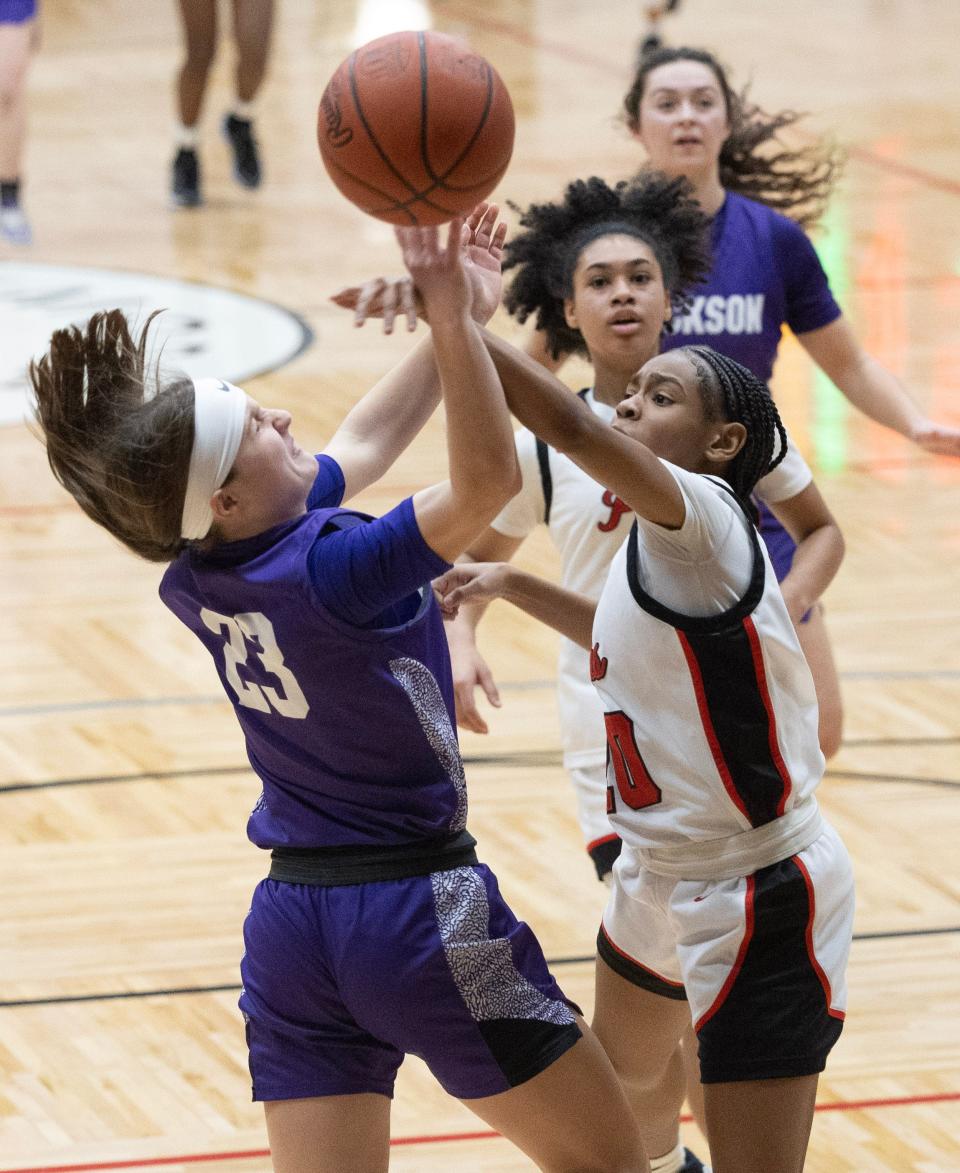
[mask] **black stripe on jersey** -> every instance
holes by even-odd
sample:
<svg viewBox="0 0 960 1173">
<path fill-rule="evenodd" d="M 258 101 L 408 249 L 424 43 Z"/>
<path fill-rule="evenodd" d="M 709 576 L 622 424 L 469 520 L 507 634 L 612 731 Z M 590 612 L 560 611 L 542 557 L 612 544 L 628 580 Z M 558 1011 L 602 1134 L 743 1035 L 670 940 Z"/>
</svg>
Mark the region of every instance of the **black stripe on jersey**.
<svg viewBox="0 0 960 1173">
<path fill-rule="evenodd" d="M 779 751 L 772 714 L 768 710 L 769 699 L 763 677 L 762 659 L 754 655 L 755 632 L 748 620 L 762 596 L 765 580 L 765 564 L 755 526 L 749 525 L 753 564 L 750 582 L 742 598 L 728 610 L 715 616 L 691 617 L 672 610 L 648 594 L 640 584 L 638 570 L 638 527 L 635 521 L 628 539 L 627 570 L 629 588 L 640 608 L 676 629 L 689 665 L 703 724 L 718 771 L 734 804 L 758 827 L 781 815 L 791 783 Z M 743 509 L 731 490 L 730 497 Z"/>
<path fill-rule="evenodd" d="M 552 472 L 550 466 L 549 453 L 550 449 L 546 442 L 536 436 L 536 452 L 538 463 L 545 508 L 544 517 L 544 524 L 549 525 L 552 504 L 553 490 Z M 585 402 L 589 389 L 585 388 L 577 393 L 579 398 Z"/>
<path fill-rule="evenodd" d="M 757 636 L 749 617 L 740 626 L 716 633 L 678 632 L 691 673 L 703 725 L 716 765 L 729 796 L 756 828 L 782 815 L 792 785 L 778 746 L 774 721 L 768 707 L 769 700 L 762 676 L 762 658 L 758 666 L 754 653 Z"/>
</svg>

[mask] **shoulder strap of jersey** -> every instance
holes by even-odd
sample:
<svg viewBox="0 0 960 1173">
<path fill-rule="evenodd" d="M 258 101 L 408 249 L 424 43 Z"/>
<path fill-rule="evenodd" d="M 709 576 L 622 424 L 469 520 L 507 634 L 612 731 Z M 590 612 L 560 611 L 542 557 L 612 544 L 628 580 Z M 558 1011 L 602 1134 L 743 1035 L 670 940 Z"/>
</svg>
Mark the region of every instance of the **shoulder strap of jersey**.
<svg viewBox="0 0 960 1173">
<path fill-rule="evenodd" d="M 549 524 L 552 503 L 553 485 L 549 459 L 549 445 L 539 437 L 535 437 L 537 457 L 544 500 L 544 525 Z M 584 401 L 589 393 L 589 388 L 585 388 L 577 393 L 579 398 Z"/>
<path fill-rule="evenodd" d="M 544 501 L 544 525 L 549 524 L 552 501 L 552 477 L 549 460 L 549 446 L 540 437 L 536 437 L 536 450 Z"/>
</svg>

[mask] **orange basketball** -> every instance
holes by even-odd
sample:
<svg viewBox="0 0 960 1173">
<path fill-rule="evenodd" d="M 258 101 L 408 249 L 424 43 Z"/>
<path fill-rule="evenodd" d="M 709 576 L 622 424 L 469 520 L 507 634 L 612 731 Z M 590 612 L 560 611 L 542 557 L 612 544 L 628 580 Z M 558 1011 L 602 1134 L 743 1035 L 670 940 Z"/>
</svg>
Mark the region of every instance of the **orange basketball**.
<svg viewBox="0 0 960 1173">
<path fill-rule="evenodd" d="M 378 38 L 357 49 L 336 69 L 321 98 L 318 117 L 318 140 L 322 159 L 334 184 L 351 202 L 374 217 L 399 225 L 440 224 L 469 211 L 492 191 L 508 167 L 514 140 L 514 114 L 508 91 L 493 66 L 454 37 L 431 31 L 405 31 Z"/>
</svg>

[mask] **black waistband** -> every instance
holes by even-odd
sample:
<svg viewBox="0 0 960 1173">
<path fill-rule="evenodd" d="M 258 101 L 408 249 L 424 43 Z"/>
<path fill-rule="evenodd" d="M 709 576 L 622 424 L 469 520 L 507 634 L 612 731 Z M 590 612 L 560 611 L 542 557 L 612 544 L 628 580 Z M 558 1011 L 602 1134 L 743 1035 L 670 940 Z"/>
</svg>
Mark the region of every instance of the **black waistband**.
<svg viewBox="0 0 960 1173">
<path fill-rule="evenodd" d="M 466 830 L 443 838 L 404 845 L 310 848 L 272 848 L 269 878 L 281 882 L 323 886 L 341 886 L 414 877 L 478 863 L 475 840 Z"/>
</svg>

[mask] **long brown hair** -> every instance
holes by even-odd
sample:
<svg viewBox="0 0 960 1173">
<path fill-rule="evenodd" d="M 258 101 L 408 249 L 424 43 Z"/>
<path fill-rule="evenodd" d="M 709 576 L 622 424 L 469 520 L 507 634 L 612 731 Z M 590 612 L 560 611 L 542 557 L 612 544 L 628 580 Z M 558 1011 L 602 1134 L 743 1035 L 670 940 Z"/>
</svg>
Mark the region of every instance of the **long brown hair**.
<svg viewBox="0 0 960 1173">
<path fill-rule="evenodd" d="M 737 94 L 731 87 L 725 70 L 709 51 L 685 47 L 662 47 L 642 55 L 631 86 L 624 98 L 623 107 L 628 126 L 636 133 L 640 124 L 640 108 L 649 74 L 657 67 L 679 61 L 692 61 L 706 66 L 714 74 L 724 99 L 731 131 L 721 150 L 719 161 L 719 179 L 724 188 L 755 200 L 789 216 L 805 228 L 811 227 L 821 216 L 841 171 L 842 155 L 835 146 L 823 140 L 806 147 L 791 149 L 780 143 L 779 132 L 795 125 L 804 115 L 790 109 L 770 114 L 748 99 L 748 86 Z"/>
<path fill-rule="evenodd" d="M 72 326 L 54 332 L 47 354 L 29 365 L 36 414 L 53 473 L 88 515 L 140 556 L 153 561 L 172 561 L 185 545 L 179 533 L 193 438 L 193 399 L 190 381 L 181 377 L 161 387 L 159 372 L 147 372 L 147 341 L 153 313 L 136 338 L 123 312 L 117 309 L 95 314 L 84 327 Z"/>
</svg>

